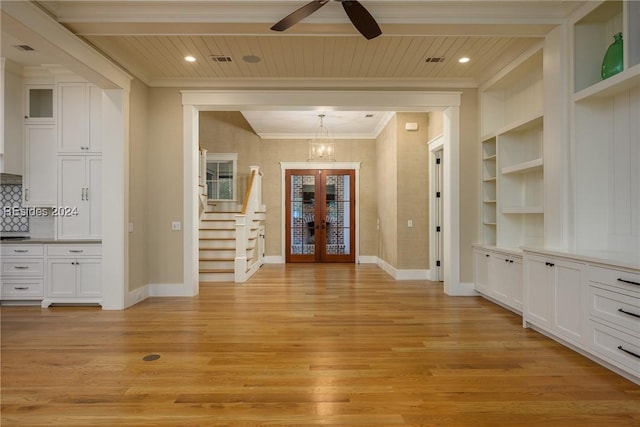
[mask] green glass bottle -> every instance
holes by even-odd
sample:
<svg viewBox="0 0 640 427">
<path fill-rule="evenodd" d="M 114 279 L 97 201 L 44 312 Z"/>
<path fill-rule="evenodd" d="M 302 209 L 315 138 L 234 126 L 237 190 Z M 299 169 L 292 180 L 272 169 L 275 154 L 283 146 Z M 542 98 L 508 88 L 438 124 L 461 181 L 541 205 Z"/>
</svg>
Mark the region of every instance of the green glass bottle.
<svg viewBox="0 0 640 427">
<path fill-rule="evenodd" d="M 601 72 L 602 79 L 608 78 L 622 71 L 624 67 L 623 60 L 623 44 L 622 33 L 620 32 L 614 35 L 614 42 L 608 47 L 603 60 Z"/>
</svg>

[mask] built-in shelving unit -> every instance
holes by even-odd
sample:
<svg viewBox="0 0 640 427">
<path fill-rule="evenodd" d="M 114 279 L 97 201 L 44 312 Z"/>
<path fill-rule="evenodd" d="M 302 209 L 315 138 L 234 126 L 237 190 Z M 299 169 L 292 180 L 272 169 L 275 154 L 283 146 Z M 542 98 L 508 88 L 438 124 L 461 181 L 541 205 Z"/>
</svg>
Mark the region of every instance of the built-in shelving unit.
<svg viewBox="0 0 640 427">
<path fill-rule="evenodd" d="M 532 51 L 513 67 L 481 89 L 482 141 L 483 244 L 508 249 L 518 249 L 522 246 L 542 244 L 544 227 L 543 123 L 544 93 L 543 86 L 542 47 Z"/>
<path fill-rule="evenodd" d="M 640 24 L 640 1 L 607 1 L 592 6 L 574 21 L 573 34 L 575 48 L 573 69 L 574 89 L 572 108 L 574 117 L 572 145 L 574 170 L 574 251 L 594 250 L 629 255 L 640 255 L 640 148 L 637 144 L 640 139 Z M 613 40 L 613 34 L 622 31 L 624 46 L 624 71 L 604 80 L 600 76 L 601 63 L 607 48 Z"/>
</svg>

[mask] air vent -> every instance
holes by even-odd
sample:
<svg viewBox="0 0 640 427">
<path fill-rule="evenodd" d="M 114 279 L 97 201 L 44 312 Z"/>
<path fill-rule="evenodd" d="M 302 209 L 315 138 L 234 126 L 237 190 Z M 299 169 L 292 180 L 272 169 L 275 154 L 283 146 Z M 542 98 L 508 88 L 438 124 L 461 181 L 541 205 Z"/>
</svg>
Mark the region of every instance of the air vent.
<svg viewBox="0 0 640 427">
<path fill-rule="evenodd" d="M 437 63 L 444 62 L 445 58 L 443 57 L 427 57 L 425 60 L 426 63 Z"/>
<path fill-rule="evenodd" d="M 35 49 L 28 45 L 15 45 L 14 47 L 19 50 L 27 52 L 30 51 L 35 51 Z"/>
<path fill-rule="evenodd" d="M 232 57 L 224 55 L 210 55 L 210 59 L 214 62 L 221 63 L 229 63 L 233 62 L 233 61 Z"/>
</svg>

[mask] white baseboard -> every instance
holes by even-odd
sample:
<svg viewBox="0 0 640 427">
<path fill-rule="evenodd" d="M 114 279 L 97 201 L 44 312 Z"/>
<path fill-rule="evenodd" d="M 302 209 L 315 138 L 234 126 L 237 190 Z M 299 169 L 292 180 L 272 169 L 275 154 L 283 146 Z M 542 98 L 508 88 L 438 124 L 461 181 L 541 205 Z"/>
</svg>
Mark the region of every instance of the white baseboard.
<svg viewBox="0 0 640 427">
<path fill-rule="evenodd" d="M 430 274 L 430 270 L 412 269 L 407 270 L 396 270 L 395 280 L 429 280 Z"/>
<path fill-rule="evenodd" d="M 358 259 L 358 263 L 363 264 L 378 264 L 378 257 L 376 256 L 359 256 Z"/>
<path fill-rule="evenodd" d="M 284 264 L 285 262 L 285 258 L 281 256 L 265 256 L 264 259 L 264 264 Z"/>
<path fill-rule="evenodd" d="M 455 289 L 449 289 L 448 295 L 453 296 L 478 296 L 480 295 L 475 289 L 474 283 L 466 283 L 460 282 Z"/>
</svg>

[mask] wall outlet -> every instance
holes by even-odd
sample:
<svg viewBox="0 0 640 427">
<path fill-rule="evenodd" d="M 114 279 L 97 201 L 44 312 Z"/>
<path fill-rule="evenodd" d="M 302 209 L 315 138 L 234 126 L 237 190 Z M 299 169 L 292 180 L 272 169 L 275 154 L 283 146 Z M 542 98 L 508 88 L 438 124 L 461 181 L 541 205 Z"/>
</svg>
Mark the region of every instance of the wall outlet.
<svg viewBox="0 0 640 427">
<path fill-rule="evenodd" d="M 181 222 L 177 221 L 175 221 L 171 223 L 171 227 L 172 231 L 180 231 L 181 229 Z"/>
<path fill-rule="evenodd" d="M 407 226 L 409 227 L 407 228 L 412 228 L 413 226 L 413 222 L 412 220 L 408 220 Z"/>
</svg>

